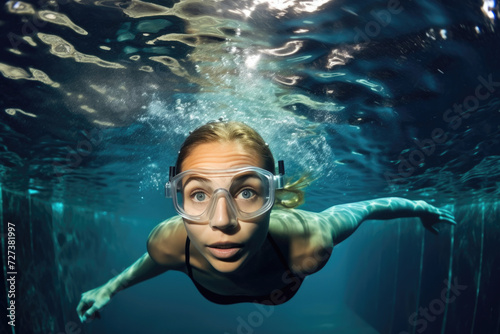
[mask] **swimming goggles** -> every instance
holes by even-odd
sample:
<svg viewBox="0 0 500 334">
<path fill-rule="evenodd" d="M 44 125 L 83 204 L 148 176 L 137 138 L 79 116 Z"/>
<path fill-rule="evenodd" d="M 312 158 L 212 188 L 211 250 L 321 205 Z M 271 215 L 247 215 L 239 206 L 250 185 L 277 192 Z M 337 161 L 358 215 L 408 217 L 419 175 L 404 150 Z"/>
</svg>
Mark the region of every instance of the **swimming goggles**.
<svg viewBox="0 0 500 334">
<path fill-rule="evenodd" d="M 284 165 L 283 161 L 279 161 L 279 175 L 274 175 L 268 171 L 260 168 L 251 166 L 225 170 L 195 169 L 185 171 L 175 175 L 175 167 L 170 167 L 170 179 L 165 186 L 165 197 L 173 199 L 173 203 L 176 210 L 181 216 L 191 221 L 202 223 L 207 223 L 213 216 L 220 199 L 225 198 L 226 210 L 239 219 L 244 220 L 255 218 L 266 212 L 273 206 L 275 197 L 275 189 L 283 189 Z"/>
</svg>

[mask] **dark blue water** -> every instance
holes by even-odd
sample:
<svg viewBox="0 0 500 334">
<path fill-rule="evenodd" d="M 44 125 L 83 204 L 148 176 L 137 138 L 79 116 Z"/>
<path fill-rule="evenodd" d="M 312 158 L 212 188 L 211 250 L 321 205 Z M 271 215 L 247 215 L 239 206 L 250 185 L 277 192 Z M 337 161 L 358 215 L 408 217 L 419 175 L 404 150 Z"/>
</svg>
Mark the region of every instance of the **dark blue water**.
<svg viewBox="0 0 500 334">
<path fill-rule="evenodd" d="M 497 1 L 150 1 L 43 1 L 35 2 L 8 1 L 0 12 L 1 45 L 0 54 L 0 161 L 2 244 L 5 283 L 8 222 L 16 225 L 17 289 L 16 328 L 2 323 L 7 333 L 276 333 L 498 333 L 500 328 L 500 295 L 495 284 L 500 278 L 498 207 L 500 171 L 500 40 Z M 93 324 L 79 324 L 75 309 L 81 293 L 106 282 L 142 255 L 149 231 L 162 220 L 174 214 L 171 204 L 162 197 L 162 188 L 184 138 L 197 126 L 220 117 L 242 121 L 256 128 L 268 142 L 276 158 L 285 160 L 290 177 L 309 172 L 318 180 L 307 189 L 305 210 L 319 211 L 336 204 L 387 196 L 423 199 L 456 212 L 457 228 L 443 227 L 439 236 L 427 234 L 416 220 L 365 223 L 352 237 L 336 247 L 330 263 L 319 273 L 308 278 L 293 301 L 272 309 L 258 309 L 255 305 L 217 306 L 203 299 L 185 276 L 169 273 L 119 293 Z M 2 310 L 6 310 L 8 290 L 1 289 Z"/>
</svg>

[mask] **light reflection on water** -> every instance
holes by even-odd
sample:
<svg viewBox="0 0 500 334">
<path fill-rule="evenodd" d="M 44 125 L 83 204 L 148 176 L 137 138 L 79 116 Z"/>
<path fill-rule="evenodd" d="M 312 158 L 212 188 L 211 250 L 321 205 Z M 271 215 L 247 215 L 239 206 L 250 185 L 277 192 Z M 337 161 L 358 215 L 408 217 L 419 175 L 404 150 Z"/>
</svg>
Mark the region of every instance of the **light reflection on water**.
<svg viewBox="0 0 500 334">
<path fill-rule="evenodd" d="M 160 195 L 168 165 L 174 161 L 178 147 L 189 131 L 207 121 L 221 118 L 245 121 L 259 130 L 278 158 L 286 160 L 290 175 L 310 171 L 320 180 L 311 189 L 310 201 L 317 204 L 327 197 L 342 202 L 390 194 L 417 197 L 445 195 L 442 201 L 459 200 L 465 191 L 496 193 L 494 179 L 498 174 L 498 94 L 497 88 L 473 110 L 457 129 L 443 119 L 445 111 L 474 94 L 479 76 L 500 78 L 495 60 L 498 54 L 497 11 L 489 0 L 482 5 L 463 0 L 454 11 L 438 2 L 419 1 L 408 3 L 377 1 L 360 2 L 332 1 L 184 1 L 159 4 L 140 1 L 57 1 L 33 4 L 9 0 L 4 9 L 8 41 L 0 56 L 3 89 L 2 96 L 2 183 L 11 189 L 22 191 L 28 187 L 51 199 L 99 206 L 106 194 L 107 206 Z M 431 138 L 434 128 L 445 130 L 449 141 L 436 144 L 432 154 L 421 156 L 419 142 Z M 88 145 L 84 132 L 97 131 L 102 140 Z"/>
</svg>

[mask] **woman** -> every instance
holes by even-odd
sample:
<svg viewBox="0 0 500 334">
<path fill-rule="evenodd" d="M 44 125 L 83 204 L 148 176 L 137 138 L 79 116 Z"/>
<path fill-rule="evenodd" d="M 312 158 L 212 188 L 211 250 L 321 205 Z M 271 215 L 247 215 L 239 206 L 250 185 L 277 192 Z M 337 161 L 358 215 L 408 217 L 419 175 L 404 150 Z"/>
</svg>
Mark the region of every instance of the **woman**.
<svg viewBox="0 0 500 334">
<path fill-rule="evenodd" d="M 120 290 L 170 270 L 180 271 L 188 275 L 201 293 L 209 300 L 221 304 L 248 302 L 276 305 L 286 302 L 296 293 L 305 277 L 318 271 L 326 264 L 334 246 L 352 234 L 363 221 L 369 219 L 391 219 L 405 217 L 420 217 L 426 229 L 436 234 L 435 222 L 456 223 L 451 212 L 431 206 L 423 201 L 413 201 L 401 198 L 386 198 L 334 206 L 320 213 L 310 212 L 294 209 L 303 199 L 300 181 L 283 186 L 284 167 L 281 161 L 279 174 L 275 176 L 275 162 L 267 144 L 255 130 L 240 122 L 211 122 L 195 130 L 186 140 L 181 148 L 175 168 L 171 168 L 170 180 L 166 186 L 167 196 L 173 198 L 174 205 L 179 215 L 161 223 L 151 231 L 147 244 L 147 252 L 131 266 L 102 286 L 84 293 L 76 310 L 82 322 L 99 315 L 98 311 Z M 274 204 L 283 209 L 270 211 Z"/>
</svg>

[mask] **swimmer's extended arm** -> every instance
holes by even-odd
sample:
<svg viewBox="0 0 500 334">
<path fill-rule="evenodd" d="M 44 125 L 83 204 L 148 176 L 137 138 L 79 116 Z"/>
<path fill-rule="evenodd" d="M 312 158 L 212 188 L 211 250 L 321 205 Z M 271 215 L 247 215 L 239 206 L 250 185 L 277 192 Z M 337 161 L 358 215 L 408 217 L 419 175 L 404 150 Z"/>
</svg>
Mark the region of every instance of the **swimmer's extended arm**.
<svg viewBox="0 0 500 334">
<path fill-rule="evenodd" d="M 425 228 L 437 235 L 438 231 L 433 225 L 439 222 L 452 224 L 456 224 L 453 214 L 447 210 L 437 208 L 424 201 L 414 201 L 402 198 L 390 197 L 333 206 L 320 214 L 322 218 L 327 220 L 332 232 L 334 244 L 337 244 L 352 234 L 363 221 L 371 219 L 382 220 L 410 217 L 416 217 L 420 218 Z"/>
<path fill-rule="evenodd" d="M 100 316 L 98 311 L 104 307 L 116 293 L 126 288 L 143 281 L 156 276 L 168 270 L 168 267 L 158 265 L 155 261 L 152 260 L 148 253 L 146 253 L 135 262 L 121 273 L 111 279 L 103 285 L 82 294 L 80 303 L 77 308 L 77 312 L 81 321 L 84 322 Z"/>
<path fill-rule="evenodd" d="M 100 317 L 99 312 L 110 300 L 117 292 L 136 284 L 156 276 L 169 270 L 177 268 L 179 256 L 172 255 L 171 252 L 166 255 L 163 245 L 171 235 L 173 225 L 167 221 L 158 225 L 150 234 L 147 245 L 148 251 L 143 255 L 129 267 L 103 285 L 82 294 L 81 300 L 76 309 L 82 323 L 95 317 Z"/>
<path fill-rule="evenodd" d="M 164 266 L 158 265 L 150 256 L 147 252 L 144 255 L 118 275 L 114 277 L 105 284 L 110 291 L 112 296 L 124 289 L 141 282 L 154 277 L 167 271 L 169 268 Z"/>
</svg>

